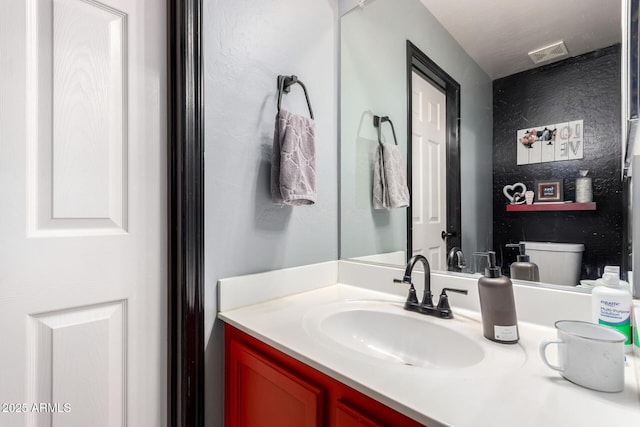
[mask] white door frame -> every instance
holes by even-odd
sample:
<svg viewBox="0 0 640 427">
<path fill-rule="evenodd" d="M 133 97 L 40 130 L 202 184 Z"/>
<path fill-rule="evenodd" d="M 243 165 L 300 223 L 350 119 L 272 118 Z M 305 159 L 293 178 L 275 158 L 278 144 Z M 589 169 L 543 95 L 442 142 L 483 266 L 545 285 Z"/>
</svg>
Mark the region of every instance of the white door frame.
<svg viewBox="0 0 640 427">
<path fill-rule="evenodd" d="M 447 209 L 447 230 L 442 231 L 448 234 L 442 237 L 447 239 L 447 252 L 454 246 L 461 247 L 461 216 L 460 139 L 460 86 L 455 80 L 411 42 L 407 40 L 407 127 L 410 131 L 413 127 L 411 110 L 412 106 L 412 72 L 415 71 L 445 92 L 446 98 L 447 154 L 446 152 L 447 178 L 446 205 Z M 412 203 L 407 210 L 407 258 L 411 257 L 413 249 L 412 237 L 413 233 L 413 220 Z M 412 177 L 412 149 L 411 132 L 407 132 L 407 176 Z M 409 190 L 412 195 L 411 179 L 409 180 Z"/>
</svg>

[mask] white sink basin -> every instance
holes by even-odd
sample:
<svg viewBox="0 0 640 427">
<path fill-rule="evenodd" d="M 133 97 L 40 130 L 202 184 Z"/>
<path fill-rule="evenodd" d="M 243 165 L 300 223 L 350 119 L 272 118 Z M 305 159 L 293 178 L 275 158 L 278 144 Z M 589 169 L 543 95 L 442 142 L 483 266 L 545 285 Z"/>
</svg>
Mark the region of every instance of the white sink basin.
<svg viewBox="0 0 640 427">
<path fill-rule="evenodd" d="M 519 366 L 525 361 L 525 355 L 521 347 L 517 345 L 496 344 L 483 338 L 480 323 L 466 318 L 441 319 L 410 312 L 403 310 L 401 303 L 377 301 L 348 301 L 318 307 L 306 314 L 302 325 L 308 333 L 333 348 L 338 344 L 343 351 L 348 349 L 367 356 L 392 363 L 435 369 L 457 369 L 497 363 L 502 367 Z"/>
<path fill-rule="evenodd" d="M 418 318 L 369 309 L 352 309 L 331 314 L 320 323 L 320 331 L 337 342 L 354 350 L 382 359 L 415 366 L 430 366 L 448 368 L 456 368 L 474 365 L 480 362 L 484 356 L 484 352 L 480 345 L 461 334 L 449 328 Z"/>
</svg>

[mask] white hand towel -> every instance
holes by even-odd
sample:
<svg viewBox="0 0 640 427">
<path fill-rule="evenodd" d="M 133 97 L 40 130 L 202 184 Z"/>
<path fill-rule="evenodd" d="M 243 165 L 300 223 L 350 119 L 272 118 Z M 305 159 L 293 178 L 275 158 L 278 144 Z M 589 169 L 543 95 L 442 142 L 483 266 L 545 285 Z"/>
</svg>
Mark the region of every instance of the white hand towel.
<svg viewBox="0 0 640 427">
<path fill-rule="evenodd" d="M 271 195 L 274 203 L 297 206 L 314 204 L 316 200 L 315 145 L 314 134 L 315 120 L 281 109 L 276 118 L 273 146 L 271 174 Z"/>
<path fill-rule="evenodd" d="M 373 203 L 374 209 L 387 209 L 408 207 L 410 203 L 410 198 L 403 162 L 402 155 L 398 146 L 391 144 L 378 144 L 375 157 L 374 165 L 373 188 Z"/>
</svg>

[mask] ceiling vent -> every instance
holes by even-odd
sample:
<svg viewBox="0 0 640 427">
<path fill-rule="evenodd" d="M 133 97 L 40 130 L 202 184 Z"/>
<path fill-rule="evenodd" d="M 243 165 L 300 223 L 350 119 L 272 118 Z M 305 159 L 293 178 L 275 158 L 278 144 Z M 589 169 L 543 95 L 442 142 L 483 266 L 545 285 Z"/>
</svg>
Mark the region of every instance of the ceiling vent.
<svg viewBox="0 0 640 427">
<path fill-rule="evenodd" d="M 528 54 L 529 56 L 535 64 L 552 61 L 563 57 L 568 56 L 568 51 L 563 41 L 558 42 L 553 44 L 530 52 Z"/>
</svg>

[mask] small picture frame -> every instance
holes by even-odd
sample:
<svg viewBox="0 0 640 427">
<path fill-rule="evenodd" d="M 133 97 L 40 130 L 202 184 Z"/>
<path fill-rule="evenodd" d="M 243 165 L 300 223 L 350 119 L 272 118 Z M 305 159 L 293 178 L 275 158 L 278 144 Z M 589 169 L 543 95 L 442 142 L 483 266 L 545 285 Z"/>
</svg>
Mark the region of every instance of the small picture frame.
<svg viewBox="0 0 640 427">
<path fill-rule="evenodd" d="M 535 194 L 537 202 L 559 202 L 563 201 L 563 180 L 552 179 L 548 180 L 540 180 L 535 182 Z"/>
</svg>

